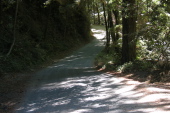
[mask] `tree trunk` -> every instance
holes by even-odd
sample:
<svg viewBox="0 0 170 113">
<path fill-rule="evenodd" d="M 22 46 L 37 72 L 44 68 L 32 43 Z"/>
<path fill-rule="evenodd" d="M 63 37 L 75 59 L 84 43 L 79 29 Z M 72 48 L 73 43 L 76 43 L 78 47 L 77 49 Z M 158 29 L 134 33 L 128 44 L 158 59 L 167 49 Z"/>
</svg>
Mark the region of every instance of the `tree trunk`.
<svg viewBox="0 0 170 113">
<path fill-rule="evenodd" d="M 95 17 L 96 19 L 95 14 L 95 1 L 93 0 L 93 18 L 94 22 L 93 20 L 94 24 L 96 24 L 96 20 Z"/>
<path fill-rule="evenodd" d="M 108 27 L 107 18 L 106 20 L 106 15 L 105 4 L 103 3 L 102 2 L 104 14 L 104 18 L 106 31 L 106 48 L 109 47 L 110 43 L 109 34 Z"/>
<path fill-rule="evenodd" d="M 6 56 L 8 57 L 10 54 L 15 44 L 16 38 L 16 30 L 17 20 L 18 8 L 19 4 L 19 0 L 17 0 L 16 3 L 15 17 L 14 22 L 13 35 L 13 41 L 9 50 Z"/>
<path fill-rule="evenodd" d="M 113 13 L 115 17 L 115 24 L 118 25 L 120 24 L 119 11 L 117 10 L 113 10 Z"/>
<path fill-rule="evenodd" d="M 113 25 L 113 20 L 112 20 L 112 12 L 110 10 L 108 10 L 108 28 L 109 30 L 108 31 L 109 33 L 108 34 L 109 41 L 111 37 L 112 37 L 112 40 L 115 37 L 115 33 L 113 27 L 115 26 Z M 110 37 L 110 36 L 112 36 Z M 110 43 L 110 42 L 109 42 Z"/>
<path fill-rule="evenodd" d="M 120 19 L 120 15 L 118 10 L 114 10 L 116 11 L 113 11 L 113 13 L 115 17 L 115 26 L 120 25 L 121 24 Z M 120 38 L 119 33 L 119 29 L 121 28 L 119 28 L 115 31 L 116 35 L 116 41 Z"/>
<path fill-rule="evenodd" d="M 112 40 L 113 44 L 115 41 L 115 33 L 114 26 L 113 22 L 112 13 L 111 11 L 108 11 L 108 24 L 109 22 L 108 26 L 109 30 Z"/>
<path fill-rule="evenodd" d="M 98 23 L 100 26 L 101 21 L 100 23 L 100 16 L 99 7 L 96 3 L 96 9 L 98 16 Z"/>
<path fill-rule="evenodd" d="M 115 52 L 119 53 L 120 52 L 118 46 L 117 47 L 119 38 L 121 38 L 119 33 L 120 31 L 120 27 L 117 26 L 121 24 L 120 21 L 120 15 L 118 10 L 114 10 L 111 12 L 113 12 L 115 19 L 114 33 L 114 35 L 112 39 L 112 41 L 115 46 L 114 50 L 115 48 Z"/>
<path fill-rule="evenodd" d="M 121 60 L 122 64 L 130 61 L 134 61 L 136 58 L 136 38 L 135 40 L 136 34 L 135 36 L 136 28 L 136 13 L 135 4 L 135 0 L 123 0 L 124 5 L 125 4 L 129 4 L 129 6 L 125 6 L 123 7 L 128 9 L 125 10 L 125 8 L 122 12 L 123 16 L 122 22 L 123 26 L 123 35 L 122 52 L 122 58 Z"/>
</svg>

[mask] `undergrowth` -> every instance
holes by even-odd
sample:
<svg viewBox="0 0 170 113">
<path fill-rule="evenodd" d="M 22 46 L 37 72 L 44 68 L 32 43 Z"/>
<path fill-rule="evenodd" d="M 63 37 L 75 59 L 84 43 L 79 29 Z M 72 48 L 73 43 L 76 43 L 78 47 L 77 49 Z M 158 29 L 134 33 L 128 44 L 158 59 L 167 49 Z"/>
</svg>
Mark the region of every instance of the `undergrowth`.
<svg viewBox="0 0 170 113">
<path fill-rule="evenodd" d="M 156 82 L 170 82 L 170 74 L 169 67 L 165 65 L 160 65 L 159 62 L 151 60 L 143 59 L 138 59 L 133 62 L 129 62 L 122 64 L 121 63 L 120 53 L 116 53 L 113 51 L 111 50 L 114 50 L 113 47 L 110 47 L 108 51 L 105 51 L 105 49 L 100 53 L 96 56 L 94 64 L 99 69 L 103 69 L 107 71 L 112 71 L 124 73 L 133 73 L 133 76 L 135 76 L 135 73 L 141 73 L 145 72 L 146 75 L 140 75 L 142 76 L 137 75 L 138 78 L 142 78 L 145 77 L 146 82 L 148 79 L 151 83 Z"/>
<path fill-rule="evenodd" d="M 142 71 L 148 71 L 154 68 L 155 68 L 152 63 L 144 60 L 137 60 L 133 62 L 129 62 L 122 65 L 121 65 L 120 61 L 121 63 L 120 59 L 121 61 L 119 54 L 112 52 L 114 53 L 108 53 L 104 51 L 103 51 L 97 55 L 95 59 L 95 65 L 99 68 L 105 68 L 107 70 L 111 70 L 123 72 L 127 72 Z"/>
<path fill-rule="evenodd" d="M 63 52 L 67 51 L 75 47 L 88 42 L 91 40 L 90 35 L 90 22 L 88 17 L 84 9 L 75 4 L 70 5 L 70 4 L 63 6 L 59 2 L 55 1 L 51 1 L 51 3 L 44 7 L 42 1 L 34 1 L 26 2 L 28 1 L 23 1 L 19 3 L 19 7 L 17 23 L 16 28 L 16 40 L 12 51 L 9 56 L 6 56 L 8 52 L 13 41 L 13 22 L 15 18 L 13 10 L 15 7 L 15 3 L 10 5 L 6 10 L 2 13 L 6 15 L 2 18 L 0 25 L 0 75 L 11 72 L 16 72 L 21 71 L 40 64 L 46 61 L 50 58 L 55 55 L 57 58 Z"/>
</svg>

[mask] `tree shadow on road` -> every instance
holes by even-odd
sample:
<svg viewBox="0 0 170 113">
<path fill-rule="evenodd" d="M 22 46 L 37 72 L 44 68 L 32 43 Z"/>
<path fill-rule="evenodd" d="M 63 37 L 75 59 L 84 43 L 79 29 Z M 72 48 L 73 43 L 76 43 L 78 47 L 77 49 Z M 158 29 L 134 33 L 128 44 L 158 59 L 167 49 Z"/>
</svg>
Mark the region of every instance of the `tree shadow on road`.
<svg viewBox="0 0 170 113">
<path fill-rule="evenodd" d="M 130 80 L 122 77 L 117 77 L 111 74 L 96 70 L 92 65 L 95 56 L 102 49 L 101 43 L 96 43 L 94 39 L 94 42 L 93 42 L 70 56 L 51 66 L 37 73 L 36 74 L 33 82 L 30 89 L 26 94 L 24 100 L 16 110 L 16 113 L 154 113 L 162 113 L 170 111 L 170 90 L 161 89 L 150 86 L 146 86 L 145 84 L 135 81 Z"/>
<path fill-rule="evenodd" d="M 97 71 L 92 68 L 78 69 L 76 73 L 81 73 L 81 76 L 76 76 L 64 77 L 57 81 L 49 80 L 49 82 L 44 82 L 41 86 L 34 89 L 27 94 L 28 98 L 24 101 L 28 103 L 22 106 L 22 107 L 18 108 L 16 113 L 26 113 L 24 112 L 33 113 L 90 113 L 105 113 L 103 112 L 112 113 L 147 113 L 161 111 L 161 113 L 170 111 L 170 103 L 168 97 L 170 93 L 168 90 L 158 89 L 153 88 L 155 87 L 147 87 L 139 82 L 133 81 L 119 77 L 115 77 L 109 74 Z M 70 68 L 69 72 L 76 70 L 74 68 L 71 70 Z M 149 92 L 149 88 L 153 90 L 153 92 Z M 158 92 L 154 92 L 155 90 Z"/>
</svg>

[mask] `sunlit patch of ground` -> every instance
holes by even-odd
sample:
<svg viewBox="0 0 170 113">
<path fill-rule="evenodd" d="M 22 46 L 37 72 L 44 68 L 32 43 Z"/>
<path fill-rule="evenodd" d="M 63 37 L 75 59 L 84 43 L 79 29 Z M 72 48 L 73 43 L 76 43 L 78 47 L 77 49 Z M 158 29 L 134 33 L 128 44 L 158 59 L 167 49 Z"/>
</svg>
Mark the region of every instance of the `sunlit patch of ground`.
<svg viewBox="0 0 170 113">
<path fill-rule="evenodd" d="M 93 25 L 93 28 L 90 30 L 93 32 L 93 36 L 100 40 L 105 38 L 106 35 L 106 31 L 104 30 L 104 26 L 101 26 Z"/>
<path fill-rule="evenodd" d="M 105 31 L 101 30 L 92 29 L 92 32 L 96 34 L 92 35 L 94 36 L 98 39 L 104 39 L 105 33 Z"/>
<path fill-rule="evenodd" d="M 154 87 L 137 81 L 135 81 L 121 77 L 116 77 L 110 74 L 104 73 L 102 74 L 90 76 L 74 77 L 67 78 L 61 81 L 42 85 L 41 89 L 37 89 L 34 93 L 35 95 L 39 95 L 39 97 L 32 101 L 30 101 L 30 104 L 25 108 L 18 109 L 18 110 L 27 109 L 27 112 L 32 113 L 36 112 L 40 112 L 48 110 L 51 113 L 55 112 L 58 113 L 97 113 L 109 112 L 112 113 L 170 113 L 170 90 L 159 88 Z"/>
</svg>

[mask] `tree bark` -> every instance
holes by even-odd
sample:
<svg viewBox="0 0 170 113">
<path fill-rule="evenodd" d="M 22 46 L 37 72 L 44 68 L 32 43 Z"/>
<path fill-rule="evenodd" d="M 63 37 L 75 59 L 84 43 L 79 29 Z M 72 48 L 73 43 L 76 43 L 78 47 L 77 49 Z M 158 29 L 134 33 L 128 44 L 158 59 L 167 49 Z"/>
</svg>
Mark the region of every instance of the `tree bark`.
<svg viewBox="0 0 170 113">
<path fill-rule="evenodd" d="M 106 31 L 106 48 L 108 48 L 110 44 L 109 33 L 108 29 L 108 25 L 106 15 L 105 4 L 103 3 L 102 2 L 104 14 L 104 18 Z"/>
<path fill-rule="evenodd" d="M 101 21 L 100 23 L 100 16 L 99 7 L 96 3 L 96 9 L 98 16 L 98 23 L 100 26 Z"/>
<path fill-rule="evenodd" d="M 95 14 L 95 1 L 93 0 L 93 18 L 94 24 L 96 24 L 96 20 L 95 17 L 96 19 Z"/>
<path fill-rule="evenodd" d="M 113 13 L 115 17 L 115 24 L 118 25 L 120 24 L 119 11 L 117 10 L 113 10 Z"/>
<path fill-rule="evenodd" d="M 110 30 L 109 31 L 112 39 L 112 43 L 116 42 L 115 41 L 115 32 L 114 27 L 115 27 L 113 23 L 112 12 L 110 11 L 108 11 L 108 24 L 109 22 L 108 27 Z"/>
<path fill-rule="evenodd" d="M 113 25 L 114 27 L 112 17 L 112 13 L 109 9 L 108 12 L 108 32 L 109 44 L 110 42 L 111 35 L 113 39 L 115 37 L 115 33 L 113 29 Z"/>
<path fill-rule="evenodd" d="M 123 35 L 122 52 L 122 58 L 121 60 L 122 64 L 130 61 L 134 61 L 136 58 L 136 40 L 135 36 L 136 38 L 135 32 L 136 34 L 136 13 L 135 4 L 135 0 L 123 0 L 124 8 L 128 8 L 126 10 L 125 12 L 125 9 L 122 11 L 123 17 L 122 21 L 123 27 Z M 128 4 L 129 4 L 129 6 L 125 6 Z"/>
<path fill-rule="evenodd" d="M 119 38 L 121 38 L 119 33 L 120 31 L 120 27 L 117 26 L 121 24 L 120 19 L 120 15 L 118 10 L 114 10 L 111 12 L 113 12 L 115 19 L 114 33 L 114 38 L 113 36 L 112 41 L 115 46 L 115 48 L 114 48 L 116 53 L 117 53 L 121 52 L 119 51 L 119 47 L 118 46 L 117 47 Z"/>
</svg>

